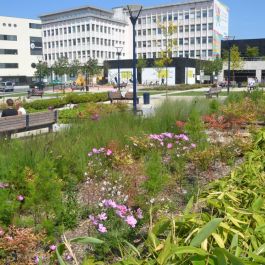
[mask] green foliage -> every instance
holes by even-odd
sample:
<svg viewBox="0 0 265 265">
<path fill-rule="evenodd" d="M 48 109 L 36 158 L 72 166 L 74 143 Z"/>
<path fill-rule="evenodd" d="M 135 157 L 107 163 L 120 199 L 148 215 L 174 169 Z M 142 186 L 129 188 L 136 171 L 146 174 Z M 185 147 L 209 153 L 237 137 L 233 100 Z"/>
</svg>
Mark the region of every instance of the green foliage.
<svg viewBox="0 0 265 265">
<path fill-rule="evenodd" d="M 50 69 L 48 67 L 47 62 L 40 62 L 36 64 L 36 67 L 35 76 L 39 78 L 40 76 L 41 78 L 41 79 L 50 74 Z"/>
<path fill-rule="evenodd" d="M 204 124 L 199 113 L 195 110 L 197 109 L 192 109 L 187 122 L 185 126 L 185 130 L 193 142 L 196 143 L 197 147 L 201 150 L 206 148 L 208 144 L 207 140 L 207 136 L 205 133 L 205 129 Z"/>
<path fill-rule="evenodd" d="M 252 58 L 259 57 L 259 47 L 252 47 L 248 45 L 246 49 L 246 55 L 247 57 Z"/>
<path fill-rule="evenodd" d="M 148 155 L 147 161 L 145 164 L 145 173 L 149 179 L 144 183 L 144 187 L 150 195 L 155 195 L 160 192 L 167 183 L 168 177 L 163 167 L 161 155 L 157 152 L 153 152 Z"/>
<path fill-rule="evenodd" d="M 63 57 L 61 59 L 60 57 L 57 61 L 56 60 L 52 66 L 52 70 L 54 73 L 56 75 L 60 77 L 64 76 L 63 75 L 68 73 L 69 69 L 69 63 L 67 58 Z"/>
<path fill-rule="evenodd" d="M 25 103 L 24 106 L 26 109 L 41 110 L 46 110 L 50 107 L 55 108 L 59 108 L 64 106 L 67 104 L 74 104 L 92 102 L 97 102 L 104 101 L 108 100 L 107 93 L 101 93 L 89 94 L 91 93 L 79 95 L 74 93 L 70 93 L 72 94 L 69 94 L 64 97 L 56 99 L 36 100 L 36 101 Z"/>
<path fill-rule="evenodd" d="M 212 61 L 201 61 L 199 62 L 200 66 L 200 69 L 203 70 L 206 75 L 212 75 L 214 72 L 216 76 L 217 75 L 222 71 L 223 67 L 223 60 L 220 58 L 216 58 Z"/>
</svg>

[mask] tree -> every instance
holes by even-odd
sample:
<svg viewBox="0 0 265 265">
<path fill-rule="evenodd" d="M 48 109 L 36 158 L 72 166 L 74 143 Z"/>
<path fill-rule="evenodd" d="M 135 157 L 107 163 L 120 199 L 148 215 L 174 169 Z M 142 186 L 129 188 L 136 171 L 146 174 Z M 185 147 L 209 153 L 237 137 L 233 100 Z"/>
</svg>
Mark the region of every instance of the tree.
<svg viewBox="0 0 265 265">
<path fill-rule="evenodd" d="M 98 63 L 97 59 L 89 58 L 89 59 L 82 67 L 82 71 L 84 75 L 85 73 L 86 79 L 86 86 L 88 90 L 89 79 L 90 75 L 92 77 L 100 73 L 101 70 L 99 66 L 98 67 Z"/>
<path fill-rule="evenodd" d="M 77 76 L 81 69 L 81 64 L 79 60 L 76 59 L 71 62 L 73 63 L 70 63 L 69 67 L 68 72 L 70 76 Z"/>
<path fill-rule="evenodd" d="M 166 46 L 160 52 L 160 58 L 156 59 L 154 64 L 158 70 L 159 75 L 163 77 L 161 72 L 163 67 L 166 67 L 165 78 L 166 76 L 166 86 L 168 83 L 168 67 L 172 62 L 173 61 L 172 57 L 172 53 L 173 49 L 177 44 L 175 40 L 177 39 L 175 37 L 173 40 L 173 35 L 178 32 L 177 31 L 177 26 L 172 22 L 171 22 L 167 25 L 159 23 L 158 26 L 161 29 L 163 37 L 163 46 Z"/>
<path fill-rule="evenodd" d="M 246 51 L 246 56 L 250 58 L 260 57 L 259 56 L 259 47 L 253 47 L 247 46 Z"/>
<path fill-rule="evenodd" d="M 60 58 L 53 64 L 52 68 L 55 75 L 61 77 L 61 81 L 62 81 L 62 77 L 63 75 L 68 73 L 69 69 L 69 63 L 67 58 L 63 57 L 61 58 Z"/>
<path fill-rule="evenodd" d="M 50 70 L 46 62 L 40 62 L 36 64 L 36 67 L 35 76 L 39 78 L 39 79 L 43 79 L 44 77 L 49 75 L 50 71 Z"/>
<path fill-rule="evenodd" d="M 235 82 L 235 71 L 237 70 L 241 70 L 243 67 L 244 63 L 239 50 L 238 46 L 234 45 L 231 48 L 231 53 L 230 58 L 231 56 L 230 64 L 231 69 L 233 72 L 233 79 Z M 224 60 L 228 62 L 229 58 L 229 51 L 225 50 L 223 53 Z"/>
<path fill-rule="evenodd" d="M 206 75 L 213 75 L 215 73 L 217 75 L 222 71 L 223 67 L 223 60 L 221 58 L 217 57 L 212 61 L 202 61 L 200 64 L 201 71 L 202 69 Z"/>
</svg>

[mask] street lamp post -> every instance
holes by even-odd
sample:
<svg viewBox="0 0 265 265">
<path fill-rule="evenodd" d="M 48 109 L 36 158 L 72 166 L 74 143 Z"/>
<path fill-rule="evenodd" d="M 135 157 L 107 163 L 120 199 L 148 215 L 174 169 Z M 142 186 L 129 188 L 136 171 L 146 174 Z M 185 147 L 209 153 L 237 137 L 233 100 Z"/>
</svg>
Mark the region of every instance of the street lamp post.
<svg viewBox="0 0 265 265">
<path fill-rule="evenodd" d="M 117 83 L 118 89 L 120 92 L 120 57 L 122 53 L 123 47 L 116 47 L 117 52 L 116 53 L 118 57 L 118 81 Z"/>
<path fill-rule="evenodd" d="M 136 32 L 135 27 L 140 14 L 142 10 L 142 6 L 140 5 L 128 5 L 127 7 L 129 12 L 130 20 L 132 24 L 133 28 L 133 110 L 136 115 L 137 109 L 137 86 L 136 67 L 137 63 L 136 56 Z"/>
<path fill-rule="evenodd" d="M 236 38 L 233 36 L 228 36 L 224 38 L 228 41 L 228 66 L 227 79 L 228 83 L 227 84 L 227 91 L 228 95 L 230 91 L 231 75 L 231 40 L 233 40 Z"/>
</svg>

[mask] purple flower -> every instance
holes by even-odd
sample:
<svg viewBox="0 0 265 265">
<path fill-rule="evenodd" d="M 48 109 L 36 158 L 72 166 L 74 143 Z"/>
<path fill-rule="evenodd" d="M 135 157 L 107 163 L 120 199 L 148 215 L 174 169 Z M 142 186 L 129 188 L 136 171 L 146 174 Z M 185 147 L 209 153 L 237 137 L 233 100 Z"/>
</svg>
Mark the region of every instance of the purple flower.
<svg viewBox="0 0 265 265">
<path fill-rule="evenodd" d="M 35 256 L 34 258 L 34 262 L 35 264 L 39 264 L 39 260 L 40 261 L 38 256 Z"/>
<path fill-rule="evenodd" d="M 54 245 L 52 245 L 48 248 L 52 251 L 55 251 L 56 250 L 56 246 Z"/>
<path fill-rule="evenodd" d="M 102 213 L 98 215 L 99 220 L 102 220 L 100 221 L 105 220 L 107 219 L 107 217 L 106 213 Z"/>
<path fill-rule="evenodd" d="M 172 149 L 173 148 L 173 144 L 172 143 L 168 143 L 167 146 L 168 149 Z"/>
<path fill-rule="evenodd" d="M 89 152 L 88 155 L 90 157 L 94 154 L 91 152 Z"/>
<path fill-rule="evenodd" d="M 119 215 L 119 216 L 123 218 L 128 211 L 127 207 L 124 205 L 117 205 L 117 207 L 115 207 L 119 210 L 115 212 Z"/>
<path fill-rule="evenodd" d="M 0 189 L 4 189 L 8 187 L 10 185 L 5 183 L 0 183 Z"/>
<path fill-rule="evenodd" d="M 73 258 L 69 253 L 66 257 L 66 260 L 69 261 L 73 260 Z"/>
<path fill-rule="evenodd" d="M 137 220 L 133 217 L 135 216 L 130 215 L 128 216 L 127 216 L 125 220 L 128 225 L 134 228 L 136 226 L 137 222 Z"/>
<path fill-rule="evenodd" d="M 117 206 L 117 205 L 114 201 L 110 199 L 111 200 L 103 200 L 103 203 L 105 207 L 110 208 L 116 208 Z"/>
<path fill-rule="evenodd" d="M 94 225 L 98 225 L 98 221 L 95 216 L 91 215 L 89 215 L 89 219 Z"/>
<path fill-rule="evenodd" d="M 173 136 L 173 134 L 171 133 L 165 132 L 167 133 L 163 133 L 162 135 L 168 138 L 172 138 Z"/>
<path fill-rule="evenodd" d="M 107 156 L 113 155 L 111 154 L 113 153 L 112 150 L 108 149 L 106 153 Z"/>
<path fill-rule="evenodd" d="M 18 197 L 17 195 L 17 200 L 21 202 L 24 201 L 24 196 L 20 195 Z"/>
<path fill-rule="evenodd" d="M 92 151 L 94 154 L 98 154 L 99 152 L 100 151 L 95 148 L 93 148 Z"/>
<path fill-rule="evenodd" d="M 107 231 L 106 227 L 102 224 L 99 224 L 98 229 L 99 232 L 102 233 L 106 233 Z"/>
<path fill-rule="evenodd" d="M 143 213 L 141 209 L 139 207 L 136 212 L 137 218 L 139 219 L 143 219 Z"/>
<path fill-rule="evenodd" d="M 191 146 L 192 148 L 196 148 L 196 144 L 192 143 Z"/>
</svg>

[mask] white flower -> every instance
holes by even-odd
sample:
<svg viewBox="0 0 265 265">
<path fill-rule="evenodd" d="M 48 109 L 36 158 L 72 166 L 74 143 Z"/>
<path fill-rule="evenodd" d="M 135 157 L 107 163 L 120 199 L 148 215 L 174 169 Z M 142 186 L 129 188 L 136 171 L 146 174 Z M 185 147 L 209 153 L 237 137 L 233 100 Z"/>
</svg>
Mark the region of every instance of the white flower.
<svg viewBox="0 0 265 265">
<path fill-rule="evenodd" d="M 99 207 L 103 207 L 103 203 L 99 203 L 99 205 L 98 203 Z"/>
<path fill-rule="evenodd" d="M 150 202 L 152 205 L 155 201 L 155 199 L 153 198 L 152 199 L 151 197 Z"/>
<path fill-rule="evenodd" d="M 102 186 L 101 191 L 105 191 L 105 187 L 103 187 Z"/>
<path fill-rule="evenodd" d="M 117 195 L 120 196 L 121 194 L 121 192 L 119 191 L 117 191 Z"/>
<path fill-rule="evenodd" d="M 128 200 L 128 196 L 127 194 L 124 198 L 124 202 L 126 202 Z"/>
</svg>

